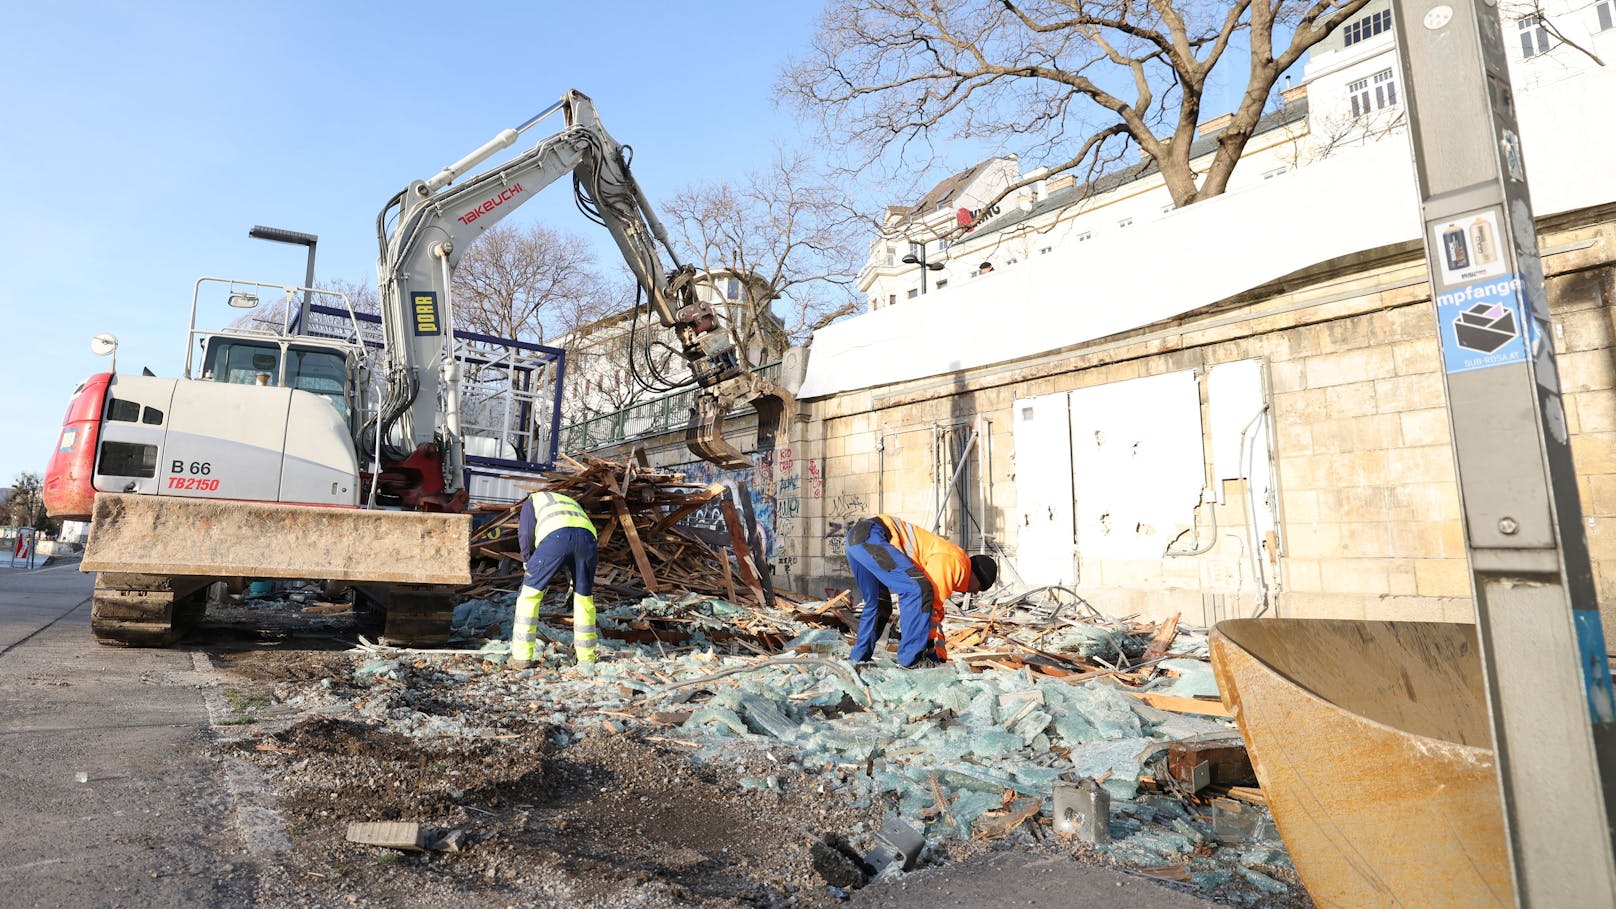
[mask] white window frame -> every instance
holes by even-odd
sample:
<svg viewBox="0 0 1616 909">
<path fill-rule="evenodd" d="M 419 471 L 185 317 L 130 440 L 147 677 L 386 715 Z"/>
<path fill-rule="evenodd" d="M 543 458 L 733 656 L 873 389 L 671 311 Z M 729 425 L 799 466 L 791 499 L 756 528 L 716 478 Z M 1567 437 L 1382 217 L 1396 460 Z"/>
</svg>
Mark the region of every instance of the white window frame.
<svg viewBox="0 0 1616 909">
<path fill-rule="evenodd" d="M 1377 111 L 1395 107 L 1399 104 L 1395 69 L 1387 68 L 1364 78 L 1352 81 L 1347 85 L 1352 118 L 1358 118 L 1368 115 Z"/>
<path fill-rule="evenodd" d="M 1390 9 L 1370 14 L 1348 24 L 1343 31 L 1344 40 L 1343 47 L 1348 47 L 1386 31 L 1390 31 L 1392 26 Z"/>
<path fill-rule="evenodd" d="M 1388 68 L 1371 75 L 1371 82 L 1373 89 L 1376 110 L 1395 107 L 1399 104 L 1395 69 Z"/>
<path fill-rule="evenodd" d="M 1534 15 L 1518 19 L 1518 33 L 1524 59 L 1530 59 L 1548 53 L 1552 48 L 1551 38 L 1541 17 Z"/>
</svg>

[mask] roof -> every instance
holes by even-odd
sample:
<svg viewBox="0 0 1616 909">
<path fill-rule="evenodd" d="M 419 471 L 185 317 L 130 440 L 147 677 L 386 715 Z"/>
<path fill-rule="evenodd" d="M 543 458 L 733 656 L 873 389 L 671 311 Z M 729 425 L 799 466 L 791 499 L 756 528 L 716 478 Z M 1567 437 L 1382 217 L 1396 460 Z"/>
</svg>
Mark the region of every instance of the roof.
<svg viewBox="0 0 1616 909">
<path fill-rule="evenodd" d="M 1160 171 L 1158 164 L 1152 159 L 1104 175 L 1092 181 L 1051 192 L 1029 209 L 1008 212 L 992 221 L 994 232 L 1000 231 L 1049 212 L 1061 210 Z M 1253 138 L 1307 118 L 1309 106 L 1305 97 L 1263 116 L 1258 122 L 1253 132 Z M 1223 130 L 1218 130 L 1195 140 L 1190 149 L 1191 159 L 1212 153 Z"/>
<path fill-rule="evenodd" d="M 909 210 L 910 215 L 923 215 L 936 209 L 939 204 L 951 199 L 964 189 L 994 161 L 1002 159 L 995 157 L 983 161 L 966 170 L 945 179 L 938 184 Z"/>
</svg>

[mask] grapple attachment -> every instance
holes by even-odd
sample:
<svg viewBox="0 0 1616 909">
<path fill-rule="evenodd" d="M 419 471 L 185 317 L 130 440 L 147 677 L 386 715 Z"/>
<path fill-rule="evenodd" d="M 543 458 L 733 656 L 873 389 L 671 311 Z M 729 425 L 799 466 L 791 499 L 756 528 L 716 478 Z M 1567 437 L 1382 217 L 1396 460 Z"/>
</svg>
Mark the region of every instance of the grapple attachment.
<svg viewBox="0 0 1616 909">
<path fill-rule="evenodd" d="M 721 383 L 698 394 L 687 428 L 686 441 L 688 449 L 702 459 L 728 470 L 743 470 L 753 466 L 752 460 L 724 438 L 724 421 L 730 410 L 741 403 L 749 403 L 757 413 L 757 451 L 773 451 L 782 426 L 788 428 L 795 413 L 795 398 L 789 391 L 770 380 L 749 373 Z"/>
</svg>

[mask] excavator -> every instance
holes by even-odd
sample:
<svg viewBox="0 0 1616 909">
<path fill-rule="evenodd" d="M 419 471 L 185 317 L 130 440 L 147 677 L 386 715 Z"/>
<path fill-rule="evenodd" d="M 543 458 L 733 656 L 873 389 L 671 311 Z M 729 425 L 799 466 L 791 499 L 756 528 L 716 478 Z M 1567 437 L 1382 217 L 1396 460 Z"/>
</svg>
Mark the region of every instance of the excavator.
<svg viewBox="0 0 1616 909">
<path fill-rule="evenodd" d="M 738 404 L 758 411 L 757 450 L 768 450 L 794 407 L 791 394 L 749 367 L 715 301 L 718 278 L 681 262 L 630 169 L 630 151 L 606 132 L 589 97 L 570 90 L 557 103 L 391 198 L 378 215 L 381 363 L 346 297 L 311 288 L 285 288 L 289 305 L 297 292 L 335 296 L 344 306 L 315 308 L 345 316 L 346 331 L 313 332 L 287 310 L 267 328 L 198 331 L 198 298 L 223 283 L 233 305 L 252 305 L 263 283 L 204 277 L 195 284 L 183 377 L 175 379 L 110 371 L 91 376 L 74 391 L 44 482 L 43 497 L 52 516 L 92 523 L 81 570 L 96 573 L 91 630 L 102 643 L 149 646 L 174 644 L 201 617 L 209 584 L 226 579 L 314 578 L 349 584 L 386 610 L 384 640 L 418 643 L 447 632 L 448 588 L 469 582 L 468 448 L 488 448 L 520 467 L 519 453 L 469 426 L 463 408 L 468 370 L 486 372 L 491 358 L 469 353 L 471 333 L 457 330 L 453 278 L 457 263 L 478 237 L 556 180 L 571 174 L 579 209 L 610 232 L 657 320 L 670 332 L 697 388 L 685 439 L 692 453 L 725 469 L 744 469 L 752 462 L 723 437 L 724 418 Z M 508 160 L 461 179 L 557 111 L 564 127 Z M 510 356 L 503 375 L 530 382 L 538 367 Z M 505 407 L 507 419 L 532 420 L 534 407 Z M 116 340 L 104 334 L 91 343 L 97 353 L 113 353 Z"/>
</svg>

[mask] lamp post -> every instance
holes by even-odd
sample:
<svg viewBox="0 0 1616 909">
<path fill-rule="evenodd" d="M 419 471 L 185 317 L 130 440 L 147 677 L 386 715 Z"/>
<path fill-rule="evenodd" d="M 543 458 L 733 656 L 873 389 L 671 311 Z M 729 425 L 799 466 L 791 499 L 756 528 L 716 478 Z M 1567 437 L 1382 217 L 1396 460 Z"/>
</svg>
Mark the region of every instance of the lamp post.
<svg viewBox="0 0 1616 909">
<path fill-rule="evenodd" d="M 913 247 L 916 251 L 906 255 L 901 259 L 901 263 L 921 266 L 921 280 L 920 293 L 923 295 L 927 293 L 927 271 L 941 271 L 944 266 L 941 262 L 928 262 L 925 256 L 924 244 L 919 246 Z"/>
<path fill-rule="evenodd" d="M 277 228 L 261 226 L 254 226 L 249 232 L 249 237 L 307 247 L 307 267 L 302 304 L 298 320 L 298 333 L 306 333 L 307 329 L 311 299 L 309 288 L 313 285 L 316 249 L 318 239 L 316 235 Z"/>
</svg>

